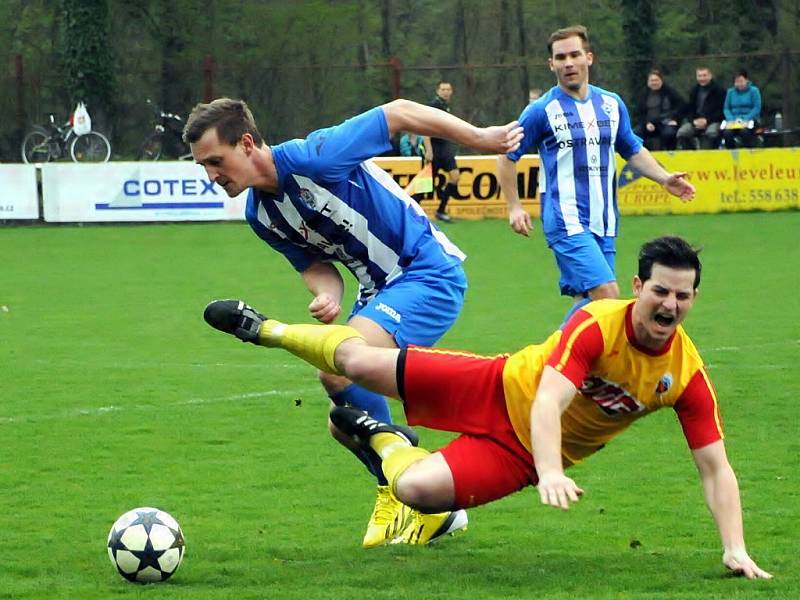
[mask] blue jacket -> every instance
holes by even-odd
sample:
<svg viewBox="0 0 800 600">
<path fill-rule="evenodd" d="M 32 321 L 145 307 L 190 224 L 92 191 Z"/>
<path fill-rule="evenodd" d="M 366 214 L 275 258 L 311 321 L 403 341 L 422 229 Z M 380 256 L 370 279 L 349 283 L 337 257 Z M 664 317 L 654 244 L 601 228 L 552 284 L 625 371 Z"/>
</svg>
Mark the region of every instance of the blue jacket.
<svg viewBox="0 0 800 600">
<path fill-rule="evenodd" d="M 731 121 L 738 119 L 743 121 L 758 120 L 761 110 L 761 96 L 759 88 L 750 82 L 748 84 L 744 91 L 740 91 L 735 87 L 728 88 L 724 106 L 724 113 L 726 120 Z"/>
</svg>

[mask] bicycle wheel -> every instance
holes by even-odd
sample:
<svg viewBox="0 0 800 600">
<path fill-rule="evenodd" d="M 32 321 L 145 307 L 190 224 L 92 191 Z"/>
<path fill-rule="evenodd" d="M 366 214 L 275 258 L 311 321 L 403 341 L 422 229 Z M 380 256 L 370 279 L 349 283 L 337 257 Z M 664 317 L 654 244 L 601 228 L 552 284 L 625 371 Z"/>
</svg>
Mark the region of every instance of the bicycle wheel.
<svg viewBox="0 0 800 600">
<path fill-rule="evenodd" d="M 48 132 L 43 129 L 35 128 L 26 135 L 21 146 L 22 159 L 24 163 L 30 164 L 46 162 L 49 162 L 50 158 L 49 136 Z"/>
<path fill-rule="evenodd" d="M 104 135 L 95 131 L 93 131 L 84 135 L 75 137 L 70 144 L 70 151 L 71 157 L 74 162 L 107 162 L 110 156 L 111 148 L 109 141 Z"/>
<path fill-rule="evenodd" d="M 152 134 L 143 142 L 138 159 L 141 160 L 147 160 L 158 161 L 162 153 L 163 147 L 162 133 L 157 132 Z"/>
</svg>

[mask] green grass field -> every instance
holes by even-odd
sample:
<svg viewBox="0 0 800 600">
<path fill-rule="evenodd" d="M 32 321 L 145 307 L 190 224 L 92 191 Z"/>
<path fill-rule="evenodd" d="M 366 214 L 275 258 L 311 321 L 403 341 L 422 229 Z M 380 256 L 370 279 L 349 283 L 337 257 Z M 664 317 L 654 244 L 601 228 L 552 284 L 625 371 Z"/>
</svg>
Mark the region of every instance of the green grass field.
<svg viewBox="0 0 800 600">
<path fill-rule="evenodd" d="M 725 576 L 717 532 L 705 507 L 699 481 L 674 413 L 666 410 L 641 422 L 571 474 L 587 495 L 567 514 L 540 506 L 533 488 L 472 512 L 469 532 L 429 548 L 395 546 L 365 551 L 359 546 L 373 498 L 373 486 L 356 462 L 325 433 L 327 406 L 313 370 L 287 354 L 245 346 L 205 326 L 201 310 L 210 299 L 239 296 L 281 319 L 306 321 L 309 296 L 286 261 L 258 241 L 244 224 L 60 227 L 6 227 L 0 233 L 0 598 L 304 598 L 799 598 L 800 486 L 797 404 L 800 331 L 798 288 L 800 212 L 684 217 L 630 217 L 623 219 L 617 269 L 624 295 L 629 294 L 638 245 L 657 235 L 675 232 L 704 247 L 702 292 L 686 325 L 709 366 L 721 401 L 729 456 L 740 481 L 749 551 L 776 579 L 756 582 Z M 557 295 L 555 266 L 538 230 L 530 240 L 512 234 L 504 221 L 461 222 L 445 230 L 470 255 L 466 265 L 471 285 L 463 315 L 440 345 L 488 353 L 511 351 L 544 338 L 559 322 L 569 303 Z M 154 586 L 130 585 L 115 573 L 105 551 L 110 524 L 126 510 L 143 505 L 161 506 L 180 521 L 188 543 L 184 564 L 170 583 Z M 450 436 L 423 429 L 422 444 L 436 448 Z"/>
</svg>

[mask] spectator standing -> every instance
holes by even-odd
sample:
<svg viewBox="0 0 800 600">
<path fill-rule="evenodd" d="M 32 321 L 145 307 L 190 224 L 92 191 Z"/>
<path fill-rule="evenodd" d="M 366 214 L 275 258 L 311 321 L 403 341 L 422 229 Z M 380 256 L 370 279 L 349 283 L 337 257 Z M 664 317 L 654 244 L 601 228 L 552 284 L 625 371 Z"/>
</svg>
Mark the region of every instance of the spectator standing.
<svg viewBox="0 0 800 600">
<path fill-rule="evenodd" d="M 733 87 L 728 88 L 724 104 L 724 139 L 726 148 L 731 149 L 735 148 L 738 140 L 743 147 L 754 147 L 757 140 L 753 130 L 757 127 L 761 109 L 761 96 L 759 88 L 750 81 L 746 70 L 742 69 L 736 73 Z"/>
<path fill-rule="evenodd" d="M 723 109 L 727 92 L 713 78 L 713 74 L 707 66 L 698 66 L 696 70 L 696 84 L 691 90 L 686 108 L 687 121 L 681 125 L 677 132 L 677 146 L 682 149 L 711 149 L 717 147 L 719 140 L 721 123 L 724 118 Z"/>
<path fill-rule="evenodd" d="M 683 101 L 674 89 L 664 83 L 663 74 L 657 69 L 653 69 L 648 73 L 647 90 L 642 96 L 637 106 L 637 121 L 639 125 L 635 130 L 636 134 L 644 140 L 644 146 L 650 150 L 674 150 L 676 146 L 676 136 L 678 128 L 678 119 L 683 110 Z"/>
</svg>

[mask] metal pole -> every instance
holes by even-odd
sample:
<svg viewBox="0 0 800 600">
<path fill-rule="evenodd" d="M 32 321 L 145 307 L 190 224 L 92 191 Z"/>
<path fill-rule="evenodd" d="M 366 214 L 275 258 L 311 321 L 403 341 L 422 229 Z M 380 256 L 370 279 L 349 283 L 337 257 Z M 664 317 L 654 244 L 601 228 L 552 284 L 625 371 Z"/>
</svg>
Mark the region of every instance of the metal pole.
<svg viewBox="0 0 800 600">
<path fill-rule="evenodd" d="M 389 60 L 389 66 L 391 71 L 392 79 L 391 85 L 392 87 L 392 97 L 395 99 L 400 98 L 401 94 L 402 64 L 398 57 L 392 56 Z"/>
<path fill-rule="evenodd" d="M 204 58 L 203 67 L 205 87 L 204 90 L 204 102 L 208 103 L 212 101 L 215 97 L 214 89 L 215 69 L 216 66 L 212 54 L 207 54 Z"/>
</svg>

